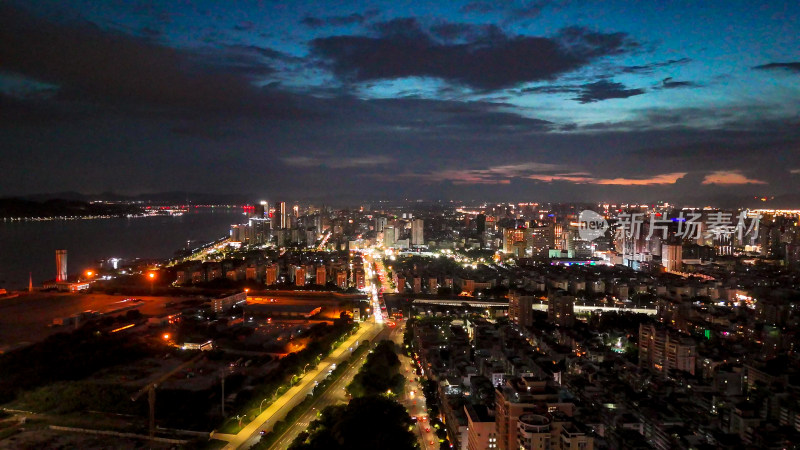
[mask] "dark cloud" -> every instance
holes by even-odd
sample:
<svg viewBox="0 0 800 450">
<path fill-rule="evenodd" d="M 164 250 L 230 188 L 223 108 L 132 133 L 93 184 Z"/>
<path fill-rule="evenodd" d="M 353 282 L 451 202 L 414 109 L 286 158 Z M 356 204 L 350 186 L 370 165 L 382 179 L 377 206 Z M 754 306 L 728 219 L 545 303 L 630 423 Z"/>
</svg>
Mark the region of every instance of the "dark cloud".
<svg viewBox="0 0 800 450">
<path fill-rule="evenodd" d="M 59 122 L 78 119 L 85 117 L 82 112 L 71 109 L 67 109 L 59 107 L 50 101 L 44 101 L 30 98 L 22 99 L 0 93 L 0 129 L 9 127 L 13 128 L 15 127 L 32 125 L 37 126 L 50 125 Z"/>
<path fill-rule="evenodd" d="M 623 66 L 618 68 L 618 72 L 630 74 L 650 74 L 654 73 L 656 69 L 677 65 L 682 65 L 693 61 L 689 58 L 684 57 L 679 59 L 671 59 L 666 61 L 650 63 L 645 65 Z"/>
<path fill-rule="evenodd" d="M 668 77 L 663 79 L 659 87 L 657 88 L 664 89 L 670 89 L 683 88 L 696 87 L 700 86 L 698 84 L 690 81 L 675 81 L 672 77 Z"/>
<path fill-rule="evenodd" d="M 551 0 L 536 0 L 534 1 L 529 1 L 521 7 L 514 8 L 509 11 L 509 18 L 519 20 L 534 18 L 539 16 L 544 8 L 550 6 L 555 2 Z"/>
<path fill-rule="evenodd" d="M 360 25 L 370 20 L 379 14 L 379 10 L 369 10 L 362 13 L 353 13 L 348 15 L 320 17 L 306 16 L 299 22 L 307 27 L 314 28 L 331 27 L 353 25 Z"/>
<path fill-rule="evenodd" d="M 352 81 L 365 81 L 420 76 L 434 77 L 480 89 L 496 89 L 510 87 L 523 82 L 551 80 L 565 73 L 581 68 L 602 57 L 629 52 L 637 46 L 625 33 L 607 33 L 595 32 L 579 27 L 570 27 L 562 30 L 554 37 L 510 36 L 498 31 L 488 39 L 478 39 L 464 43 L 441 43 L 425 31 L 416 19 L 406 18 L 375 24 L 379 36 L 335 36 L 311 40 L 312 54 L 329 62 L 331 68 L 337 75 Z"/>
<path fill-rule="evenodd" d="M 490 40 L 494 38 L 502 39 L 504 34 L 498 26 L 494 25 L 478 25 L 466 23 L 457 23 L 440 21 L 434 24 L 429 28 L 431 34 L 436 37 L 446 42 L 461 40 L 462 41 Z"/>
<path fill-rule="evenodd" d="M 255 25 L 253 22 L 249 21 L 244 21 L 237 24 L 233 27 L 235 31 L 250 31 L 254 29 L 255 29 Z"/>
<path fill-rule="evenodd" d="M 415 18 L 411 17 L 405 17 L 374 23 L 371 28 L 377 32 L 381 37 L 386 39 L 423 41 L 431 39 L 423 28 L 421 23 Z"/>
<path fill-rule="evenodd" d="M 758 70 L 780 70 L 792 72 L 796 73 L 800 73 L 800 62 L 787 62 L 783 63 L 770 63 L 753 67 L 753 69 Z"/>
<path fill-rule="evenodd" d="M 529 0 L 516 5 L 515 2 L 492 2 L 476 1 L 468 3 L 460 8 L 461 12 L 467 14 L 486 14 L 496 12 L 503 12 L 508 22 L 512 22 L 522 20 L 536 18 L 542 13 L 545 8 L 562 6 L 567 2 L 564 0 Z"/>
<path fill-rule="evenodd" d="M 252 114 L 274 117 L 296 117 L 300 112 L 293 107 L 289 97 L 277 92 L 259 89 L 251 83 L 252 78 L 272 73 L 272 68 L 268 64 L 243 53 L 226 49 L 218 51 L 186 52 L 163 46 L 146 39 L 105 30 L 86 22 L 61 23 L 36 17 L 23 10 L 6 4 L 0 7 L 0 69 L 21 74 L 29 78 L 58 86 L 58 101 L 89 102 L 123 108 L 142 107 L 188 111 L 194 113 Z"/>
<path fill-rule="evenodd" d="M 765 159 L 774 159 L 776 163 L 784 158 L 782 154 L 791 153 L 800 143 L 800 134 L 783 129 L 780 137 L 776 137 L 774 131 L 782 129 L 772 124 L 766 125 L 772 132 L 747 132 L 732 130 L 727 130 L 726 136 L 709 133 L 705 136 L 700 136 L 696 142 L 690 142 L 650 147 L 637 152 L 640 157 L 651 158 L 658 161 L 669 161 L 670 167 L 685 169 L 690 169 L 709 161 L 714 161 L 714 168 L 727 170 L 747 167 Z"/>
<path fill-rule="evenodd" d="M 492 12 L 498 10 L 498 5 L 493 3 L 486 2 L 480 1 L 477 1 L 468 3 L 460 8 L 461 13 L 479 13 L 483 14 Z"/>
<path fill-rule="evenodd" d="M 581 91 L 582 87 L 581 85 L 543 85 L 545 86 L 540 86 L 524 88 L 519 90 L 520 94 L 535 93 L 549 94 L 570 93 L 576 93 Z"/>
<path fill-rule="evenodd" d="M 525 88 L 518 91 L 523 94 L 530 93 L 553 94 L 578 94 L 572 99 L 581 103 L 591 103 L 611 99 L 627 98 L 645 93 L 645 90 L 639 88 L 629 89 L 621 83 L 605 80 L 601 80 L 591 83 L 584 84 L 560 85 L 548 85 Z"/>
<path fill-rule="evenodd" d="M 296 62 L 294 61 L 299 61 L 299 58 L 277 50 L 267 47 L 263 47 L 252 45 L 229 45 L 225 47 L 233 53 L 244 54 L 251 57 L 254 56 L 262 57 L 270 60 Z"/>
<path fill-rule="evenodd" d="M 628 89 L 621 83 L 604 80 L 596 82 L 583 85 L 579 95 L 573 99 L 583 104 L 612 99 L 621 99 L 643 94 L 645 90 L 637 88 L 633 89 Z"/>
<path fill-rule="evenodd" d="M 361 100 L 350 97 L 338 97 L 331 99 L 306 99 L 315 105 L 309 108 L 322 112 L 328 118 L 347 118 L 347 122 L 367 130 L 379 130 L 384 133 L 397 133 L 402 134 L 413 132 L 421 135 L 434 136 L 441 134 L 456 133 L 464 138 L 474 136 L 478 137 L 515 134 L 520 133 L 546 133 L 555 125 L 545 120 L 524 116 L 502 110 L 508 105 L 479 101 L 469 102 L 408 98 L 397 98 L 366 100 Z"/>
</svg>

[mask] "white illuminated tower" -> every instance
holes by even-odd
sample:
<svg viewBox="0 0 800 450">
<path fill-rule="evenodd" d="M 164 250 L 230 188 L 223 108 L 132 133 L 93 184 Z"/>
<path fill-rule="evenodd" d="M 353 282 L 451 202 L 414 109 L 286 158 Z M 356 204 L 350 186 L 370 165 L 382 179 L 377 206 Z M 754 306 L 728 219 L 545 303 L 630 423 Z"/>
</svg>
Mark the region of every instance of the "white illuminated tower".
<svg viewBox="0 0 800 450">
<path fill-rule="evenodd" d="M 67 281 L 67 250 L 63 249 L 58 249 L 60 250 L 56 250 L 56 259 L 57 273 L 56 282 L 63 282 Z"/>
</svg>

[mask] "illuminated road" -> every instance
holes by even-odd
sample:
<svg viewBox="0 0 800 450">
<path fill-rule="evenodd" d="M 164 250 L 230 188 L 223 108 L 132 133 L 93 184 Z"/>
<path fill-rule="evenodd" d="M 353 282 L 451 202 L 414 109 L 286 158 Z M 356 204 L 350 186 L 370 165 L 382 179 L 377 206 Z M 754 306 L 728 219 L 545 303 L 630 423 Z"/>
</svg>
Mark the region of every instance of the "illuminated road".
<svg viewBox="0 0 800 450">
<path fill-rule="evenodd" d="M 383 292 L 387 292 L 391 293 L 396 292 L 396 289 L 392 289 L 392 288 L 388 280 L 386 270 L 382 258 L 378 258 L 375 262 L 377 269 L 379 279 L 381 283 L 381 289 Z"/>
<path fill-rule="evenodd" d="M 367 290 L 370 296 L 371 306 L 376 322 L 381 323 L 385 322 L 387 320 L 388 316 L 385 305 L 382 301 L 382 295 L 380 295 L 377 287 L 373 282 L 374 278 L 378 277 L 380 278 L 384 277 L 380 273 L 376 273 L 373 269 L 374 265 L 372 254 L 372 250 L 362 252 L 365 263 L 365 272 L 367 283 L 368 283 Z"/>
<path fill-rule="evenodd" d="M 422 387 L 416 380 L 416 375 L 412 359 L 400 353 L 401 369 L 400 373 L 406 377 L 406 387 L 403 399 L 398 399 L 406 408 L 410 416 L 416 416 L 418 420 L 414 430 L 421 449 L 426 450 L 436 450 L 439 446 L 438 438 L 430 427 L 430 422 L 428 418 L 426 405 Z M 398 325 L 397 329 L 399 332 L 397 336 L 393 336 L 393 339 L 398 346 L 398 348 L 402 348 L 403 326 Z M 434 442 L 433 446 L 430 442 Z"/>
<path fill-rule="evenodd" d="M 196 252 L 189 256 L 171 261 L 167 266 L 172 266 L 188 261 L 196 260 L 201 262 L 208 260 L 210 255 L 221 251 L 233 241 L 229 238 L 227 238 L 219 242 L 206 248 L 204 248 Z"/>
<path fill-rule="evenodd" d="M 305 430 L 316 417 L 318 412 L 329 406 L 346 403 L 350 401 L 344 389 L 358 372 L 366 360 L 368 353 L 365 353 L 356 363 L 351 365 L 339 379 L 320 397 L 312 404 L 312 408 L 302 415 L 293 426 L 289 428 L 271 448 L 277 450 L 283 450 L 287 449 L 298 435 Z M 399 329 L 397 328 L 384 328 L 376 338 L 376 342 L 383 339 L 390 339 L 394 340 L 394 336 Z"/>
<path fill-rule="evenodd" d="M 362 324 L 359 330 L 336 349 L 315 368 L 309 371 L 299 380 L 298 384 L 291 388 L 273 403 L 254 420 L 244 427 L 239 433 L 234 436 L 224 448 L 229 449 L 248 448 L 257 442 L 260 438 L 260 431 L 265 430 L 269 431 L 278 420 L 282 420 L 291 409 L 305 399 L 315 385 L 314 381 L 321 381 L 327 376 L 332 364 L 337 364 L 349 356 L 350 348 L 355 349 L 359 340 L 371 340 L 383 327 L 372 322 L 367 322 Z M 228 436 L 219 436 L 221 440 Z"/>
<path fill-rule="evenodd" d="M 351 365 L 339 379 L 319 398 L 312 404 L 311 408 L 302 415 L 276 442 L 271 448 L 278 450 L 286 450 L 300 433 L 307 429 L 308 425 L 316 418 L 318 412 L 329 406 L 348 402 L 349 400 L 344 390 L 345 386 L 351 382 L 353 378 L 358 372 L 366 359 L 366 353 L 356 363 Z M 372 316 L 378 326 L 383 329 L 374 337 L 378 340 L 387 339 L 395 341 L 399 346 L 402 342 L 402 327 L 385 328 L 383 322 L 385 309 L 378 294 L 378 290 L 374 282 L 377 274 L 372 270 L 373 266 L 371 255 L 366 252 L 363 256 L 365 261 L 366 289 L 369 293 L 372 311 L 377 313 Z"/>
</svg>

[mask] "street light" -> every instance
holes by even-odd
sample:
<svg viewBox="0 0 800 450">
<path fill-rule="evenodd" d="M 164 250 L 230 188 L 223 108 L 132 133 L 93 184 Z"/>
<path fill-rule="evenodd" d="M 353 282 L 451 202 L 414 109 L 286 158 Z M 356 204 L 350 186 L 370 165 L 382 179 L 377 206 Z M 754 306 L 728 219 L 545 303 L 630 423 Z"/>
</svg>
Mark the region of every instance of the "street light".
<svg viewBox="0 0 800 450">
<path fill-rule="evenodd" d="M 150 272 L 148 275 L 150 281 L 151 287 L 151 295 L 153 294 L 154 290 L 154 284 L 155 276 L 156 276 L 154 272 Z"/>
<path fill-rule="evenodd" d="M 303 375 L 305 375 L 307 366 L 311 363 L 308 363 L 304 366 L 303 371 Z"/>
<path fill-rule="evenodd" d="M 262 410 L 262 408 L 264 401 L 268 400 L 266 398 L 262 400 L 259 407 L 259 415 L 261 414 Z"/>
</svg>

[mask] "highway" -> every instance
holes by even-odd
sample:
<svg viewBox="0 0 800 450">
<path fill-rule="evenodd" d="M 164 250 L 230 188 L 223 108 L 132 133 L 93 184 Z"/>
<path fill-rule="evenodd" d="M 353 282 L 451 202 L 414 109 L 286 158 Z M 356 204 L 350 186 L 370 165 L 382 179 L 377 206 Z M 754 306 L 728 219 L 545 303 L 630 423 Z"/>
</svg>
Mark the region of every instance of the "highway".
<svg viewBox="0 0 800 450">
<path fill-rule="evenodd" d="M 421 450 L 437 450 L 439 446 L 438 438 L 430 426 L 425 399 L 421 385 L 416 380 L 417 378 L 412 359 L 400 353 L 398 355 L 401 362 L 401 366 L 400 373 L 406 377 L 406 385 L 403 398 L 398 400 L 401 404 L 405 406 L 410 416 L 419 418 L 418 419 L 414 430 Z M 397 334 L 393 333 L 391 338 L 397 345 L 400 350 L 403 344 L 402 339 L 405 325 L 402 321 L 396 328 Z"/>
<path fill-rule="evenodd" d="M 269 431 L 278 420 L 282 420 L 291 409 L 302 401 L 311 391 L 315 385 L 315 381 L 320 382 L 327 376 L 332 364 L 337 364 L 350 355 L 350 349 L 355 349 L 361 340 L 372 340 L 381 330 L 383 326 L 370 321 L 362 324 L 359 330 L 336 349 L 315 368 L 308 371 L 299 381 L 296 385 L 292 387 L 247 425 L 237 435 L 227 435 L 217 434 L 212 437 L 230 441 L 224 448 L 231 450 L 241 448 L 248 448 L 258 442 L 261 430 Z"/>
<path fill-rule="evenodd" d="M 397 400 L 405 406 L 409 414 L 418 418 L 415 428 L 415 434 L 422 450 L 437 450 L 439 446 L 438 439 L 430 425 L 422 387 L 416 380 L 417 378 L 411 358 L 399 353 L 401 364 L 401 372 L 406 378 L 406 386 L 404 397 Z M 389 283 L 385 267 L 382 259 L 379 255 L 373 259 L 373 251 L 363 253 L 369 267 L 377 268 L 375 275 L 380 286 L 380 293 L 387 292 L 396 292 Z M 397 344 L 398 349 L 402 349 L 404 328 L 405 322 L 400 322 L 394 330 L 390 338 Z M 382 307 L 382 295 L 375 295 L 375 302 Z"/>
<path fill-rule="evenodd" d="M 367 283 L 366 289 L 369 293 L 370 297 L 371 307 L 376 323 L 382 323 L 386 321 L 388 315 L 379 295 L 379 291 L 374 282 L 375 278 L 380 275 L 374 272 L 373 267 L 373 261 L 370 253 L 364 252 L 362 255 L 366 263 L 364 266 Z"/>
<path fill-rule="evenodd" d="M 319 398 L 312 404 L 312 408 L 303 414 L 276 442 L 271 448 L 282 450 L 287 449 L 298 435 L 307 428 L 310 423 L 315 419 L 318 412 L 329 406 L 350 401 L 345 394 L 344 388 L 358 372 L 366 359 L 366 354 L 355 363 L 351 365 L 339 379 Z M 386 328 L 384 324 L 385 312 L 376 286 L 376 282 L 379 275 L 372 270 L 373 265 L 371 255 L 364 252 L 366 289 L 369 293 L 375 326 L 382 328 L 375 337 L 379 340 L 384 339 L 389 339 L 402 343 L 402 327 Z"/>
<path fill-rule="evenodd" d="M 224 448 L 228 450 L 251 447 L 260 440 L 262 430 L 270 431 L 276 422 L 283 419 L 289 411 L 303 400 L 313 389 L 317 382 L 321 382 L 329 373 L 332 364 L 338 364 L 349 356 L 350 351 L 354 350 L 360 341 L 366 340 L 373 341 L 385 328 L 384 321 L 386 313 L 374 281 L 376 275 L 372 269 L 372 258 L 365 255 L 367 262 L 366 279 L 367 285 L 365 290 L 369 293 L 373 315 L 369 320 L 363 323 L 359 330 L 336 349 L 315 368 L 309 371 L 291 388 L 235 435 L 215 434 L 214 438 L 229 441 Z M 311 407 L 316 409 L 306 413 L 279 440 L 273 448 L 286 448 L 299 433 L 306 428 L 318 410 L 338 401 L 347 401 L 342 397 L 336 398 L 343 393 L 342 389 L 357 372 L 364 361 L 360 361 L 345 372 L 344 376 Z M 402 339 L 402 327 L 392 328 L 390 335 L 393 340 Z"/>
<path fill-rule="evenodd" d="M 298 435 L 307 428 L 310 423 L 317 417 L 318 412 L 329 406 L 338 404 L 347 403 L 349 399 L 344 389 L 352 380 L 363 365 L 366 360 L 368 353 L 365 353 L 357 362 L 348 367 L 344 374 L 320 397 L 313 403 L 311 408 L 299 418 L 295 424 L 287 430 L 271 448 L 274 450 L 283 450 L 287 449 Z M 398 327 L 396 328 L 385 328 L 380 332 L 376 338 L 376 342 L 385 339 L 390 339 L 395 340 L 398 333 L 402 341 L 402 330 Z"/>
</svg>

